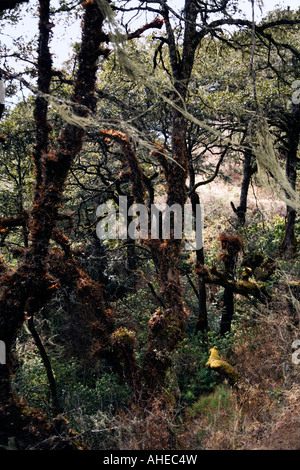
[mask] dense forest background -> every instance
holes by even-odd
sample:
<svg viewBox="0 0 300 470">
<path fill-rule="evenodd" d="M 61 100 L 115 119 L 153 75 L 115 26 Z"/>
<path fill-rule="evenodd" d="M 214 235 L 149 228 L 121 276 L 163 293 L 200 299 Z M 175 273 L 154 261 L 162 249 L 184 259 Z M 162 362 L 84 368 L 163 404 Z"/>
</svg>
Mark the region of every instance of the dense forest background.
<svg viewBox="0 0 300 470">
<path fill-rule="evenodd" d="M 75 0 L 2 0 L 0 7 L 0 209 L 0 341 L 0 449 L 182 450 L 300 449 L 300 292 L 299 223 L 300 55 L 300 10 L 279 7 L 257 20 L 262 2 L 249 1 L 252 19 L 247 19 L 236 0 L 186 0 L 180 4 L 166 0 L 137 1 Z M 203 244 L 188 250 L 184 239 L 177 237 L 178 219 L 170 217 L 170 236 L 143 237 L 138 207 L 149 214 L 155 201 L 183 209 L 189 203 L 195 224 L 201 207 Z M 99 238 L 98 224 L 110 224 L 109 214 L 99 211 L 103 204 L 116 215 L 124 198 L 136 211 L 128 213 L 127 228 L 134 224 L 136 237 Z M 20 26 L 24 18 L 38 28 L 30 39 L 22 35 Z M 70 40 L 70 31 L 79 31 L 76 40 Z"/>
</svg>

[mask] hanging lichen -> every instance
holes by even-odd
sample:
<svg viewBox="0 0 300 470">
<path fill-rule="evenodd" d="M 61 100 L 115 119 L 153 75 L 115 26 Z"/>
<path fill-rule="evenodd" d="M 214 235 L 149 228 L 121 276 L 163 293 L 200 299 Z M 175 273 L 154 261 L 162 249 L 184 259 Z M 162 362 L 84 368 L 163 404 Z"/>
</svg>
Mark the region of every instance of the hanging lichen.
<svg viewBox="0 0 300 470">
<path fill-rule="evenodd" d="M 188 112 L 184 100 L 172 82 L 163 84 L 167 92 L 164 93 L 159 91 L 161 87 L 161 77 L 153 73 L 149 74 L 147 66 L 139 61 L 138 63 L 130 57 L 125 47 L 125 42 L 128 38 L 128 35 L 122 33 L 118 28 L 114 12 L 109 4 L 106 0 L 96 0 L 96 4 L 106 20 L 110 33 L 106 36 L 118 60 L 119 65 L 122 71 L 127 75 L 129 79 L 136 83 L 146 87 L 150 90 L 161 100 L 177 111 L 188 120 L 206 130 L 216 137 L 220 138 L 224 142 L 230 142 L 230 138 L 224 135 L 206 122 L 200 120 L 195 116 Z M 80 127 L 86 130 L 90 127 L 99 127 L 99 121 L 106 122 L 108 126 L 114 125 L 120 128 L 136 141 L 138 141 L 139 146 L 147 149 L 157 154 L 157 148 L 155 144 L 149 142 L 145 136 L 130 124 L 130 121 L 124 121 L 118 117 L 113 123 L 111 121 L 100 119 L 90 113 L 87 117 L 82 117 L 78 111 L 72 102 L 68 102 L 43 93 L 38 94 L 47 100 L 61 117 L 65 121 L 72 125 Z M 163 19 L 158 17 L 151 22 L 138 30 L 138 35 L 133 37 L 138 37 L 145 30 L 151 27 L 160 28 L 165 24 Z M 164 156 L 180 166 L 180 162 L 177 162 L 169 155 Z M 86 112 L 81 105 L 81 111 Z M 170 96 L 176 97 L 173 100 Z"/>
<path fill-rule="evenodd" d="M 257 177 L 260 183 L 278 197 L 289 206 L 296 210 L 300 210 L 300 200 L 299 195 L 289 182 L 286 175 L 285 170 L 281 165 L 278 156 L 278 152 L 276 147 L 275 138 L 271 133 L 267 120 L 260 116 L 254 124 L 252 129 L 251 140 L 253 150 L 256 157 L 258 171 L 257 173 Z"/>
</svg>

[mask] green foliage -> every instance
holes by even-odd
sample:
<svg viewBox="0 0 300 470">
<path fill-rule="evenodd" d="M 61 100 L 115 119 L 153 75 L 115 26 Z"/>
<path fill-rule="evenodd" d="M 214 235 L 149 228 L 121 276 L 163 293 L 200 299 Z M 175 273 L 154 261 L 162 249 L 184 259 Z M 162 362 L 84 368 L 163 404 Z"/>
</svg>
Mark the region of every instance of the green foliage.
<svg viewBox="0 0 300 470">
<path fill-rule="evenodd" d="M 267 221 L 263 221 L 259 220 L 246 227 L 242 229 L 242 234 L 243 238 L 247 241 L 247 250 L 250 252 L 257 252 L 262 254 L 266 257 L 271 256 L 275 256 L 278 251 L 278 248 L 281 242 L 284 235 L 285 227 L 285 221 L 283 217 L 277 215 L 272 219 Z"/>
<path fill-rule="evenodd" d="M 114 373 L 110 372 L 104 372 L 98 375 L 92 375 L 90 372 L 78 374 L 78 365 L 73 362 L 62 367 L 58 363 L 56 369 L 60 368 L 57 374 L 57 384 L 60 391 L 59 398 L 70 419 L 73 415 L 73 419 L 80 413 L 84 415 L 90 415 L 95 413 L 99 410 L 104 411 L 113 411 L 128 404 L 128 401 L 132 394 L 132 391 L 128 385 L 120 381 Z"/>
<path fill-rule="evenodd" d="M 124 326 L 136 332 L 137 341 L 142 349 L 145 346 L 148 332 L 147 329 L 148 322 L 151 316 L 157 307 L 157 300 L 152 295 L 149 288 L 147 287 L 140 289 L 136 292 L 128 295 L 118 301 L 117 304 L 116 327 Z M 154 281 L 154 287 L 157 293 L 158 291 L 158 287 Z"/>
<path fill-rule="evenodd" d="M 193 404 L 189 409 L 189 412 L 192 417 L 195 417 L 204 414 L 210 418 L 213 418 L 217 412 L 221 409 L 226 409 L 230 407 L 232 400 L 232 394 L 230 389 L 226 385 L 222 384 L 216 387 L 213 393 L 206 395 L 201 396 L 198 401 Z"/>
<path fill-rule="evenodd" d="M 69 420 L 72 425 L 76 423 L 79 416 L 88 416 L 97 413 L 97 411 L 109 411 L 112 413 L 120 407 L 127 405 L 128 401 L 132 395 L 132 390 L 128 385 L 120 381 L 118 377 L 111 371 L 101 371 L 83 370 L 75 360 L 62 361 L 58 356 L 50 358 L 55 376 L 58 393 L 59 404 L 63 412 L 67 414 Z M 14 381 L 14 387 L 20 395 L 24 397 L 29 406 L 40 409 L 44 412 L 51 414 L 50 406 L 49 387 L 44 366 L 37 352 L 33 350 L 24 354 L 22 365 L 18 368 Z"/>
<path fill-rule="evenodd" d="M 212 346 L 218 346 L 220 354 L 229 353 L 232 345 L 233 337 L 229 334 L 224 337 L 220 337 L 211 331 L 207 336 L 207 342 L 205 342 L 202 334 L 192 335 L 186 338 L 174 354 L 174 365 L 173 372 L 176 378 L 182 401 L 188 404 L 191 404 L 198 400 L 200 395 L 204 393 L 208 393 L 213 391 L 218 383 L 218 377 L 216 373 L 205 366 L 209 356 L 208 351 Z"/>
<path fill-rule="evenodd" d="M 39 355 L 37 350 L 33 350 L 22 355 L 22 362 L 17 369 L 13 382 L 13 386 L 18 393 L 26 399 L 28 406 L 35 408 L 39 408 L 45 412 L 49 412 L 49 386 L 45 368 Z"/>
<path fill-rule="evenodd" d="M 281 403 L 284 393 L 281 389 L 278 389 L 274 390 L 269 390 L 268 394 L 275 400 L 278 404 Z"/>
</svg>

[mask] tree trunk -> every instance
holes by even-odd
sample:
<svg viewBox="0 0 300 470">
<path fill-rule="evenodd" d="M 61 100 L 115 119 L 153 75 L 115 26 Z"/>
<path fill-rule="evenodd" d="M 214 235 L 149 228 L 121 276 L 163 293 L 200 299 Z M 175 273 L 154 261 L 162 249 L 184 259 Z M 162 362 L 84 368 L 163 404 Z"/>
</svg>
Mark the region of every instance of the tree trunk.
<svg viewBox="0 0 300 470">
<path fill-rule="evenodd" d="M 37 146 L 35 154 L 36 176 L 36 183 L 33 206 L 29 221 L 30 239 L 31 245 L 25 253 L 24 260 L 15 272 L 6 273 L 1 279 L 4 289 L 0 302 L 0 338 L 6 345 L 8 363 L 0 368 L 1 398 L 4 402 L 9 400 L 8 369 L 11 364 L 10 352 L 16 336 L 24 320 L 25 314 L 31 317 L 42 307 L 52 294 L 54 281 L 48 273 L 47 261 L 51 236 L 57 220 L 64 187 L 69 170 L 74 158 L 82 148 L 85 132 L 80 128 L 70 125 L 64 127 L 58 142 L 58 147 L 55 153 L 48 154 L 46 128 L 48 128 L 45 104 L 39 100 L 36 104 L 37 110 L 35 117 L 38 125 L 42 125 L 42 132 L 37 132 Z M 96 81 L 97 61 L 101 53 L 100 45 L 104 36 L 102 31 L 103 17 L 98 7 L 92 3 L 86 3 L 85 8 L 82 36 L 82 42 L 79 57 L 79 66 L 72 99 L 75 104 L 82 104 L 94 112 L 96 103 L 93 93 Z M 40 12 L 41 16 L 40 27 L 39 70 L 40 75 L 39 86 L 44 86 L 45 82 L 42 78 L 50 70 L 49 51 L 44 29 L 49 18 L 49 0 L 40 0 Z"/>
<path fill-rule="evenodd" d="M 293 108 L 292 115 L 287 118 L 287 147 L 286 170 L 286 175 L 293 189 L 296 189 L 297 171 L 297 155 L 300 137 L 300 106 L 293 103 Z M 287 214 L 285 232 L 283 240 L 280 247 L 281 251 L 288 257 L 292 257 L 296 254 L 297 248 L 297 241 L 295 235 L 295 229 L 296 213 L 295 209 L 287 205 Z"/>
<path fill-rule="evenodd" d="M 223 299 L 224 303 L 221 319 L 220 328 L 220 334 L 223 336 L 231 331 L 231 326 L 232 320 L 234 313 L 234 293 L 232 288 L 230 287 L 226 287 L 225 286 Z"/>
<path fill-rule="evenodd" d="M 240 200 L 239 205 L 236 209 L 233 203 L 231 203 L 233 210 L 236 214 L 238 219 L 237 223 L 238 227 L 243 227 L 246 221 L 247 203 L 248 193 L 252 175 L 257 171 L 257 167 L 252 165 L 252 154 L 251 149 L 246 149 L 244 153 L 243 172 L 243 178 L 241 187 Z"/>
<path fill-rule="evenodd" d="M 171 226 L 170 239 L 162 240 L 151 240 L 151 246 L 152 256 L 157 268 L 161 287 L 160 297 L 166 307 L 157 310 L 149 321 L 149 330 L 147 350 L 144 357 L 143 374 L 146 394 L 150 395 L 163 388 L 166 374 L 171 364 L 170 354 L 179 342 L 184 338 L 187 312 L 182 298 L 179 265 L 182 246 L 182 240 L 174 238 L 174 220 Z M 172 145 L 172 156 L 181 166 L 165 161 L 163 162 L 167 186 L 167 203 L 169 207 L 178 203 L 182 209 L 186 200 L 186 190 L 185 183 L 187 176 L 185 146 L 185 121 L 180 113 L 174 110 L 173 114 Z"/>
<path fill-rule="evenodd" d="M 231 324 L 234 313 L 234 287 L 233 285 L 235 276 L 236 266 L 238 255 L 242 247 L 242 241 L 239 236 L 222 233 L 219 238 L 222 250 L 220 254 L 220 258 L 223 262 L 224 266 L 224 275 L 226 279 L 226 282 L 223 299 L 224 304 L 221 318 L 220 329 L 220 333 L 222 336 L 231 331 Z"/>
<path fill-rule="evenodd" d="M 206 285 L 202 277 L 198 274 L 198 317 L 196 322 L 195 331 L 196 335 L 199 331 L 200 332 L 205 334 L 208 330 L 207 302 Z M 203 246 L 201 249 L 197 250 L 196 255 L 197 262 L 197 266 L 204 266 L 204 257 Z"/>
<path fill-rule="evenodd" d="M 129 279 L 127 283 L 130 289 L 134 292 L 136 292 L 136 284 L 137 278 L 136 271 L 137 267 L 136 248 L 136 244 L 135 239 L 129 238 L 126 242 L 126 269 L 128 273 Z M 127 234 L 128 232 L 128 228 L 131 222 L 133 221 L 134 217 L 128 214 L 127 223 Z M 128 208 L 134 203 L 134 199 L 131 195 L 128 198 Z"/>
<path fill-rule="evenodd" d="M 207 332 L 208 328 L 207 307 L 207 303 L 206 286 L 204 281 L 202 277 L 198 273 L 198 316 L 195 327 L 195 335 L 199 332 L 203 333 Z M 192 154 L 190 149 L 188 149 L 189 171 L 189 186 L 191 191 L 195 184 L 195 172 L 193 164 Z M 197 206 L 200 206 L 200 199 L 199 195 L 196 190 L 191 192 L 190 198 L 192 207 L 193 217 L 196 224 L 197 212 Z M 204 266 L 204 251 L 203 247 L 196 246 L 196 261 L 197 267 Z"/>
<path fill-rule="evenodd" d="M 182 248 L 182 240 L 174 239 L 174 220 L 170 239 L 164 240 L 152 241 L 151 246 L 153 258 L 156 264 L 162 289 L 160 295 L 165 306 L 157 310 L 149 321 L 148 345 L 144 356 L 143 373 L 146 395 L 150 396 L 157 391 L 163 389 L 167 371 L 171 364 L 171 354 L 185 335 L 187 311 L 182 297 L 179 265 Z M 175 106 L 172 111 L 172 130 L 171 135 L 172 161 L 160 155 L 157 156 L 163 168 L 166 180 L 167 190 L 167 200 L 168 208 L 177 203 L 183 211 L 187 197 L 186 182 L 188 174 L 188 160 L 186 146 L 186 119 L 177 107 L 182 108 L 187 96 L 187 90 L 194 62 L 195 53 L 198 43 L 196 31 L 197 5 L 196 0 L 185 0 L 184 15 L 186 19 L 181 59 L 175 41 L 174 32 L 169 21 L 168 10 L 163 10 L 168 37 L 169 54 L 173 77 L 175 91 L 173 95 L 173 99 Z"/>
</svg>

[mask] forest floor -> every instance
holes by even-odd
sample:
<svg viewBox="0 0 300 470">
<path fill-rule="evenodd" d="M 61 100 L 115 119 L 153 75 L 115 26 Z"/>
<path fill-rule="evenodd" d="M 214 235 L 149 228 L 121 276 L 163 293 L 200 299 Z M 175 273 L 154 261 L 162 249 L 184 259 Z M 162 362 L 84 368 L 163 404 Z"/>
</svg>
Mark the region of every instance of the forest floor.
<svg viewBox="0 0 300 470">
<path fill-rule="evenodd" d="M 12 411 L 0 410 L 4 417 L 5 433 L 0 436 L 0 448 L 63 449 L 71 450 L 89 448 L 100 450 L 114 449 L 129 450 L 300 450 L 300 366 L 292 361 L 292 342 L 300 338 L 300 294 L 297 300 L 289 290 L 289 282 L 296 282 L 299 295 L 299 274 L 300 258 L 299 254 L 292 260 L 278 259 L 276 272 L 269 282 L 273 298 L 266 305 L 236 296 L 236 311 L 234 340 L 224 348 L 225 359 L 235 367 L 240 377 L 238 384 L 233 387 L 220 378 L 214 388 L 202 393 L 197 393 L 192 403 L 183 405 L 179 410 L 171 404 L 169 408 L 154 403 L 152 412 L 145 416 L 144 410 L 137 404 L 122 408 L 113 414 L 106 405 L 93 414 L 84 414 L 87 405 L 93 406 L 91 398 L 86 398 L 84 404 L 80 400 L 80 393 L 87 391 L 92 398 L 95 391 L 82 387 L 75 397 L 76 407 L 72 404 L 71 413 L 75 411 L 78 427 L 73 433 L 73 424 L 69 427 L 63 417 L 59 417 L 50 425 L 40 411 L 30 411 L 25 402 L 21 404 L 22 420 L 17 415 L 12 420 Z M 207 261 L 216 260 L 219 234 L 234 229 L 236 218 L 231 207 L 231 202 L 238 206 L 241 181 L 241 168 L 232 167 L 229 180 L 217 179 L 208 186 L 201 187 L 199 193 L 204 209 L 204 249 L 212 252 Z M 249 193 L 246 227 L 250 226 L 249 237 L 245 241 L 248 251 L 264 238 L 265 233 L 276 231 L 276 220 L 283 220 L 285 213 L 285 204 L 257 185 L 252 186 Z M 139 311 L 143 322 L 147 303 L 151 303 L 151 294 L 141 285 L 141 297 L 124 298 L 125 315 L 119 311 L 120 322 L 131 329 L 131 320 Z M 196 343 L 188 343 L 187 360 L 182 367 L 186 378 L 190 366 L 199 372 L 202 366 L 197 362 L 202 356 L 194 356 L 189 347 Z M 109 394 L 123 391 L 112 383 L 106 384 Z M 221 309 L 217 306 L 208 313 L 219 316 Z M 72 383 L 68 373 L 64 380 L 76 389 L 77 385 Z M 216 292 L 211 286 L 208 291 L 210 301 Z M 259 231 L 264 224 L 269 225 L 267 232 Z M 255 220 L 261 226 L 251 232 Z M 35 387 L 39 386 L 34 368 Z M 272 237 L 260 243 L 269 243 Z M 98 407 L 98 394 L 94 402 Z M 278 247 L 278 237 L 274 243 Z M 33 387 L 29 384 L 30 393 Z"/>
<path fill-rule="evenodd" d="M 208 418 L 207 410 L 192 419 L 190 423 L 189 437 L 197 435 L 200 448 L 207 450 L 233 449 L 238 450 L 300 450 L 300 365 L 293 364 L 291 347 L 293 340 L 300 339 L 300 304 L 294 305 L 298 318 L 296 322 L 291 321 L 291 312 L 286 287 L 283 282 L 277 285 L 273 302 L 256 312 L 251 312 L 246 323 L 247 332 L 241 334 L 241 343 L 235 347 L 233 360 L 242 377 L 242 384 L 230 392 L 230 403 L 223 404 L 219 394 L 219 408 Z M 204 231 L 204 244 L 212 243 L 217 232 L 224 230 L 224 226 L 230 227 L 235 217 L 230 205 L 231 200 L 238 207 L 240 191 L 241 179 L 239 168 L 231 168 L 230 180 L 226 182 L 218 178 L 208 186 L 201 187 L 199 192 L 204 209 L 204 223 L 209 229 Z M 277 216 L 284 217 L 286 210 L 285 204 L 276 197 L 257 185 L 252 185 L 249 190 L 247 219 L 248 223 L 259 215 L 261 222 L 272 222 Z M 252 339 L 248 329 L 253 324 Z M 299 271 L 298 276 L 290 278 L 299 282 Z M 289 277 L 288 267 L 284 275 Z M 299 263 L 299 253 L 295 261 Z"/>
<path fill-rule="evenodd" d="M 249 450 L 300 450 L 300 400 L 299 383 L 296 390 L 285 392 L 285 402 L 271 422 L 266 424 L 262 424 L 246 438 L 243 448 Z"/>
</svg>

